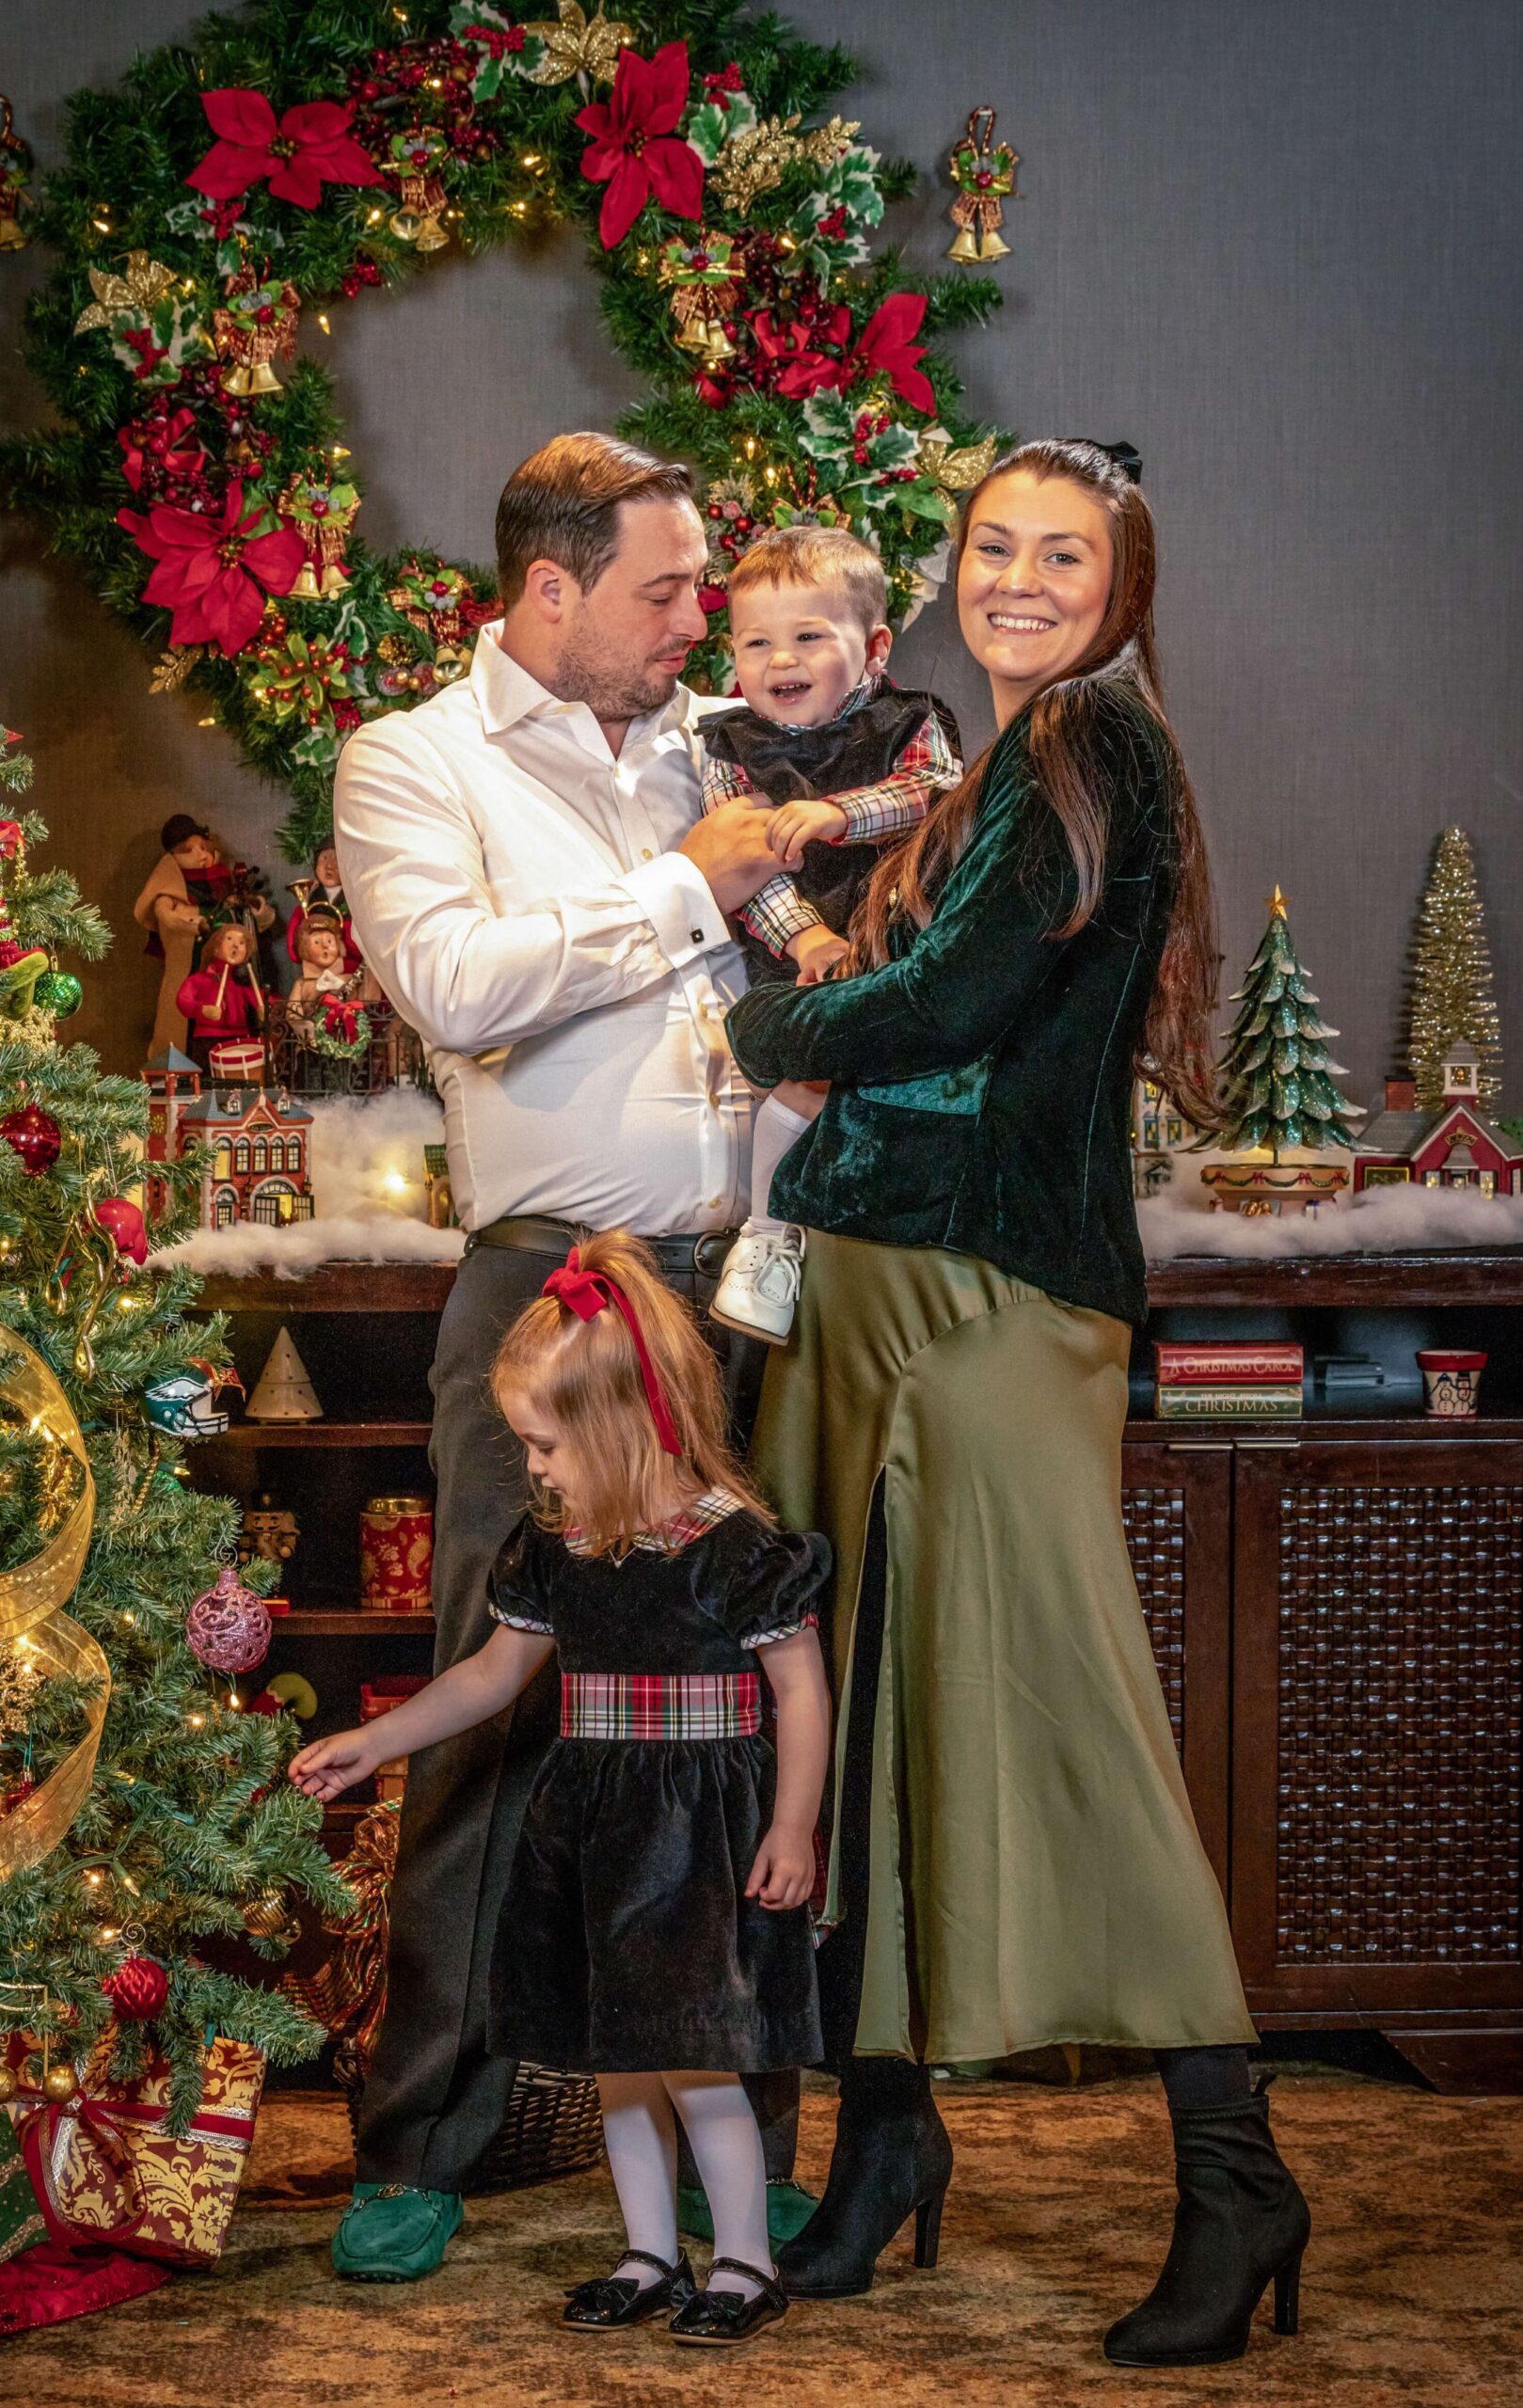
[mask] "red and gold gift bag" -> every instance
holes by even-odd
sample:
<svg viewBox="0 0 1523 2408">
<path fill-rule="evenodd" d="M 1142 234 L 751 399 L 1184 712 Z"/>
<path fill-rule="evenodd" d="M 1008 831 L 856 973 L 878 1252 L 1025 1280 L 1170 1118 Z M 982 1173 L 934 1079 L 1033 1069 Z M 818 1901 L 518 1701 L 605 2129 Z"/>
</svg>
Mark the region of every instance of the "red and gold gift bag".
<svg viewBox="0 0 1523 2408">
<path fill-rule="evenodd" d="M 186 2131 L 177 2139 L 167 2130 L 169 2068 L 155 2055 L 136 2078 L 114 2082 L 107 2073 L 116 2034 L 106 2031 L 84 2068 L 79 2087 L 69 2100 L 28 2102 L 19 2123 L 24 2152 L 51 2235 L 77 2246 L 108 2242 L 135 2255 L 187 2266 L 213 2264 L 221 2252 L 249 2150 L 264 2068 L 263 2054 L 247 2044 L 218 2036 L 206 2051 L 202 2099 Z"/>
</svg>

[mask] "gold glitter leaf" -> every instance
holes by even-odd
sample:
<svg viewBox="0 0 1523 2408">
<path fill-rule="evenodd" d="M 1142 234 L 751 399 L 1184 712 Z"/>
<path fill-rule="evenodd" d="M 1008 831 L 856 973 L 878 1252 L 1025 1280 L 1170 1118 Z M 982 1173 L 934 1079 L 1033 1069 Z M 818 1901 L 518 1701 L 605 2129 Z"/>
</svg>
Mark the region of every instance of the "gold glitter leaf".
<svg viewBox="0 0 1523 2408">
<path fill-rule="evenodd" d="M 89 266 L 87 274 L 96 300 L 83 310 L 75 324 L 75 334 L 111 325 L 115 319 L 129 312 L 149 314 L 157 301 L 177 283 L 176 272 L 151 258 L 146 249 L 130 252 L 125 277 Z"/>
<path fill-rule="evenodd" d="M 600 5 L 595 16 L 589 21 L 579 0 L 558 0 L 559 22 L 536 21 L 527 24 L 524 31 L 545 43 L 546 56 L 525 80 L 547 87 L 562 84 L 579 74 L 595 82 L 612 83 L 620 49 L 636 43 L 635 28 L 626 22 L 608 20 Z"/>
</svg>

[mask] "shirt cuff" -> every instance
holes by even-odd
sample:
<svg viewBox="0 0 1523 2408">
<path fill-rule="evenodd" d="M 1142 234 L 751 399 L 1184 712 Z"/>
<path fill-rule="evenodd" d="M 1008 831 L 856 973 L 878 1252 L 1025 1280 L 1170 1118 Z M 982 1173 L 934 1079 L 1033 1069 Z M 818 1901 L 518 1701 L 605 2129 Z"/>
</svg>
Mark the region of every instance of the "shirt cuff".
<svg viewBox="0 0 1523 2408">
<path fill-rule="evenodd" d="M 702 872 L 683 855 L 669 851 L 651 863 L 637 865 L 617 880 L 651 923 L 662 952 L 674 969 L 680 970 L 703 953 L 732 942 L 724 917 Z"/>
</svg>

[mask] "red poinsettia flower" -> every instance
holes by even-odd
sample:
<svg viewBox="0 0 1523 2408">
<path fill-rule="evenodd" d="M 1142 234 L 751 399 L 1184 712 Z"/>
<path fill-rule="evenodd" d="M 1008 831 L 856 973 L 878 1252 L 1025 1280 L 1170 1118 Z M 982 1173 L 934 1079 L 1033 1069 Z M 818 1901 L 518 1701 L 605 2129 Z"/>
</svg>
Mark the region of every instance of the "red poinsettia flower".
<svg viewBox="0 0 1523 2408">
<path fill-rule="evenodd" d="M 123 508 L 116 520 L 132 533 L 140 549 L 158 562 L 144 590 L 144 601 L 171 608 L 170 643 L 217 643 L 228 657 L 245 649 L 259 628 L 267 594 L 285 594 L 293 588 L 305 559 L 303 541 L 293 527 L 260 535 L 254 532 L 264 512 L 262 503 L 245 512 L 243 487 L 237 481 L 230 485 L 220 515 L 156 505 L 146 516 Z"/>
<path fill-rule="evenodd" d="M 917 365 L 928 346 L 912 342 L 925 316 L 927 296 L 906 293 L 893 295 L 879 308 L 863 331 L 850 359 L 855 372 L 886 373 L 894 389 L 915 408 L 928 415 L 935 411 L 935 397 L 930 382 Z"/>
<path fill-rule="evenodd" d="M 649 198 L 679 216 L 698 219 L 702 213 L 705 168 L 698 151 L 674 133 L 688 104 L 690 79 L 686 40 L 675 40 L 661 47 L 648 62 L 627 47 L 620 51 L 610 101 L 591 103 L 573 121 L 593 138 L 583 154 L 582 172 L 589 180 L 608 183 L 600 214 L 599 233 L 604 248 L 611 248 L 625 237 Z"/>
<path fill-rule="evenodd" d="M 278 120 L 269 100 L 257 90 L 230 87 L 201 95 L 206 117 L 219 139 L 185 182 L 216 201 L 235 198 L 267 176 L 271 195 L 310 211 L 320 205 L 323 182 L 350 185 L 372 185 L 382 181 L 373 162 L 350 133 L 355 105 L 322 100 L 288 108 Z"/>
</svg>

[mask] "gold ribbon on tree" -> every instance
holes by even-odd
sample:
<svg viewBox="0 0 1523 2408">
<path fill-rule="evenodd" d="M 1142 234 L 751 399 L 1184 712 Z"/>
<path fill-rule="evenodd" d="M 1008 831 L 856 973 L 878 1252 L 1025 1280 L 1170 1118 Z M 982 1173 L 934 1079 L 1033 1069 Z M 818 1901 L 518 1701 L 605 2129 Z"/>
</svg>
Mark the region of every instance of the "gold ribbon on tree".
<svg viewBox="0 0 1523 2408">
<path fill-rule="evenodd" d="M 8 1878 L 39 1862 L 62 1840 L 81 1809 L 89 1789 L 110 1691 L 109 1665 L 96 1640 L 61 1610 L 77 1588 L 88 1551 L 95 1513 L 95 1486 L 80 1428 L 59 1382 L 45 1362 L 14 1333 L 0 1327 L 0 1417 L 18 1419 L 30 1434 L 72 1454 L 84 1476 L 80 1492 L 39 1553 L 19 1568 L 0 1575 L 0 1648 L 20 1648 L 45 1672 L 98 1682 L 98 1692 L 87 1706 L 85 1734 L 60 1765 L 0 1822 L 0 1879 Z"/>
<path fill-rule="evenodd" d="M 350 1853 L 339 1869 L 355 1900 L 342 1915 L 324 1917 L 322 1929 L 341 1943 L 313 1975 L 285 1974 L 278 1985 L 311 2017 L 335 2035 L 354 2023 L 351 2036 L 362 2068 L 368 2067 L 387 2001 L 387 1956 L 390 1893 L 398 1852 L 400 1812 L 395 1804 L 383 1803 L 360 1818 Z"/>
</svg>

